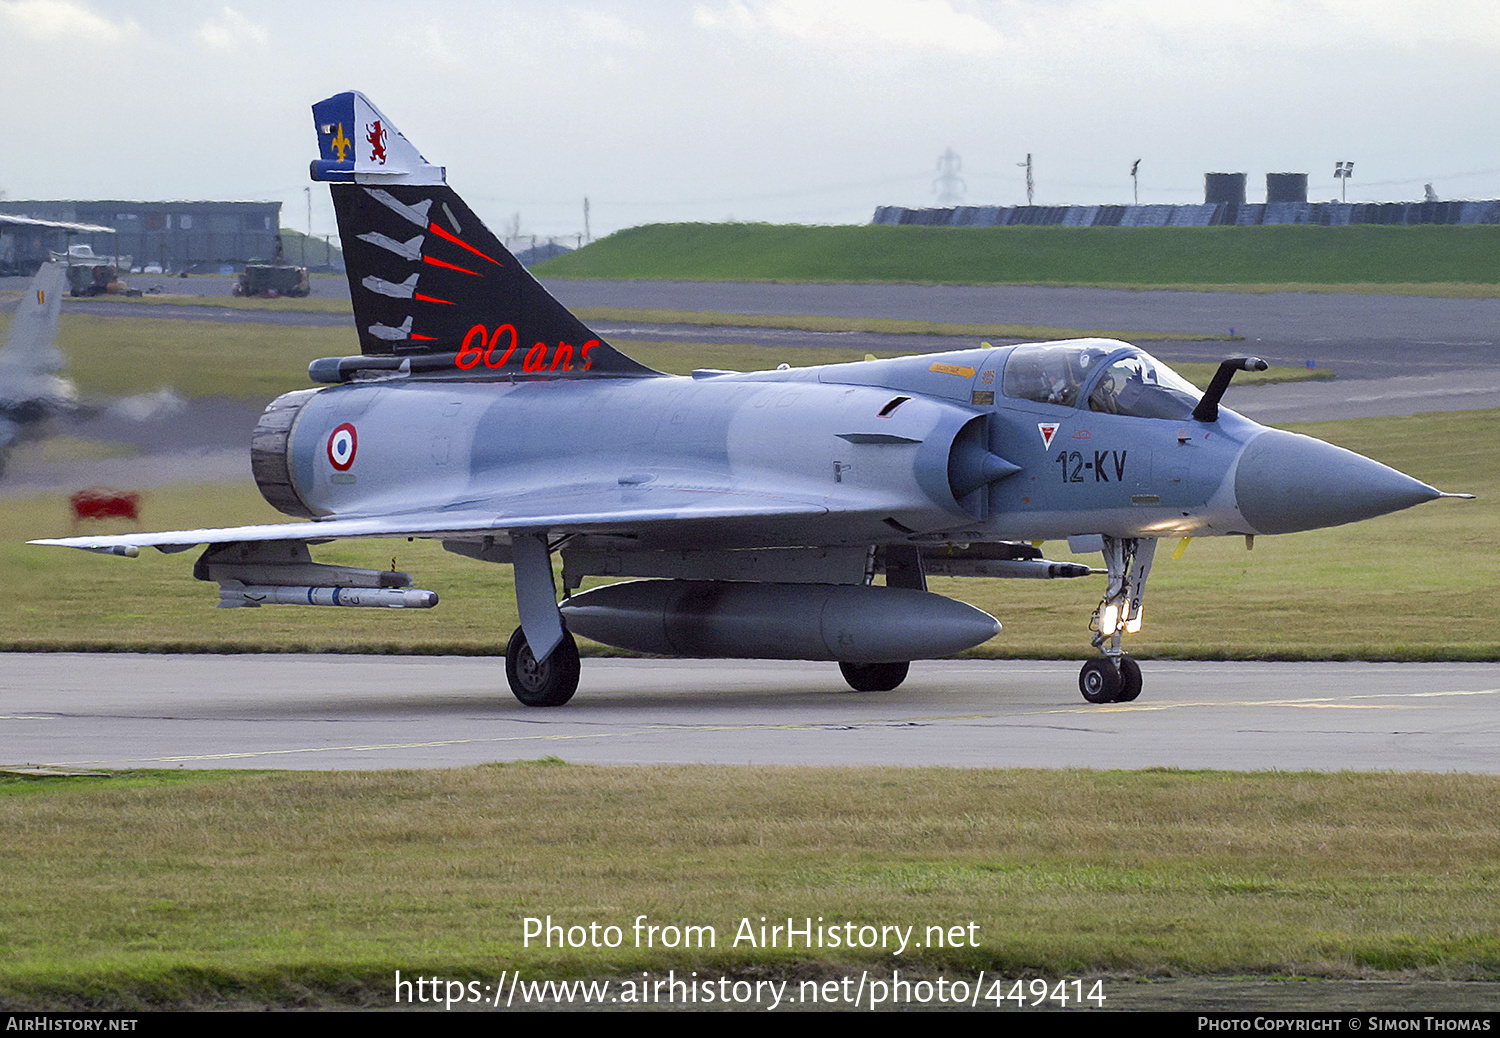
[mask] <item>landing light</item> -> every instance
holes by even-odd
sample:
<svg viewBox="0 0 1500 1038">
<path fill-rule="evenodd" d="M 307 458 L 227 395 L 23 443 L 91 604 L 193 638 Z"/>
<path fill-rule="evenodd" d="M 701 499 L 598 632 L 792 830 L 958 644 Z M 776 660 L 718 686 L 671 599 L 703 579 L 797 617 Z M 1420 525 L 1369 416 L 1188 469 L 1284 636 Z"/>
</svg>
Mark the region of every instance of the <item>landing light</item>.
<svg viewBox="0 0 1500 1038">
<path fill-rule="evenodd" d="M 1099 625 L 1101 633 L 1107 637 L 1113 635 L 1119 626 L 1119 605 L 1111 603 L 1105 606 L 1101 612 Z"/>
</svg>

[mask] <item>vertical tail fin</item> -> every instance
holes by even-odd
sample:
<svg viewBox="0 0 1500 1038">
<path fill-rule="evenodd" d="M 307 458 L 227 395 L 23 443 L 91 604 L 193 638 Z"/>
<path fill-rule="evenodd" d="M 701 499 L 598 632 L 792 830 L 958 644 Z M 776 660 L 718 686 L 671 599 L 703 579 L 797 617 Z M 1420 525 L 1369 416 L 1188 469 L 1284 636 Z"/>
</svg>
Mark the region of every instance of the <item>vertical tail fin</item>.
<svg viewBox="0 0 1500 1038">
<path fill-rule="evenodd" d="M 65 359 L 55 346 L 61 300 L 65 290 L 66 271 L 59 263 L 42 264 L 13 315 L 4 346 L 0 351 L 0 475 L 4 472 L 11 447 L 37 435 L 42 425 L 51 415 L 73 407 L 76 392 L 70 383 L 55 374 L 64 367 Z"/>
<path fill-rule="evenodd" d="M 55 347 L 61 301 L 66 289 L 66 271 L 60 263 L 46 263 L 38 270 L 13 316 L 4 346 L 0 353 L 0 366 L 22 369 L 26 374 L 52 374 L 62 369 L 65 359 Z"/>
<path fill-rule="evenodd" d="M 413 367 L 474 375 L 548 377 L 641 376 L 658 374 L 609 346 L 568 311 L 533 278 L 446 183 L 444 168 L 431 164 L 363 94 L 347 91 L 313 105 L 321 156 L 311 164 L 312 179 L 330 183 L 363 355 L 413 357 Z"/>
</svg>

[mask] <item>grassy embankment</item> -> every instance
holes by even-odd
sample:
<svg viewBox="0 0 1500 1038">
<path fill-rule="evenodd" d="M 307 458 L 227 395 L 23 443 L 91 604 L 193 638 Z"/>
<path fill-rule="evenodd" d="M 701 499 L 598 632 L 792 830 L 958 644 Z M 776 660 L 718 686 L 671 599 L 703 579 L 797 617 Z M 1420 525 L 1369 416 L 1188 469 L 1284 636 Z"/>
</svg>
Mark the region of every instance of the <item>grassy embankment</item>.
<svg viewBox="0 0 1500 1038">
<path fill-rule="evenodd" d="M 1500 227 L 1382 227 L 1064 228 L 1060 227 L 960 228 L 856 226 L 817 227 L 749 224 L 662 224 L 627 229 L 534 268 L 539 277 L 1005 284 L 1061 284 L 1135 288 L 1203 288 L 1287 291 L 1371 291 L 1458 296 L 1500 295 Z"/>
<path fill-rule="evenodd" d="M 358 773 L 126 773 L 109 779 L 0 780 L 7 896 L 0 905 L 0 1007 L 123 1007 L 244 1001 L 392 1005 L 395 972 L 493 983 L 516 968 L 529 979 L 678 972 L 797 980 L 892 970 L 958 979 L 1108 973 L 1107 995 L 1131 975 L 1418 976 L 1467 979 L 1499 977 L 1500 779 L 1481 776 L 975 770 L 548 766 L 543 762 L 441 771 Z M 963 946 L 909 951 L 733 947 L 741 918 L 883 925 L 963 927 Z M 524 947 L 522 919 L 549 915 L 562 926 L 617 925 L 627 937 L 618 949 Z M 631 927 L 638 915 L 657 925 L 712 927 L 713 948 L 635 948 Z"/>
</svg>

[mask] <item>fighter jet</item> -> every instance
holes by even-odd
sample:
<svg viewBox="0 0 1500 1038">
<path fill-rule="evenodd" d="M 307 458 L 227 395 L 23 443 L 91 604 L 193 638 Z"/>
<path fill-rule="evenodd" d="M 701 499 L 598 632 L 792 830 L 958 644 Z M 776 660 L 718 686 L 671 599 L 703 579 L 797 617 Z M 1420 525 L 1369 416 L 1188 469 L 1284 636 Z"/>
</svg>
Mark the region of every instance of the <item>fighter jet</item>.
<svg viewBox="0 0 1500 1038">
<path fill-rule="evenodd" d="M 506 649 L 506 674 L 514 695 L 527 706 L 560 706 L 574 695 L 581 671 L 575 633 L 613 646 L 670 656 L 830 660 L 856 691 L 892 690 L 906 678 L 909 660 L 951 655 L 993 638 L 1001 624 L 983 611 L 926 590 L 926 576 L 1062 579 L 1100 572 L 1087 565 L 1046 560 L 1033 542 L 1066 539 L 1075 551 L 1101 551 L 1106 587 L 1087 624 L 1098 655 L 1083 665 L 1078 686 L 1089 702 L 1133 701 L 1142 691 L 1141 668 L 1122 645 L 1138 629 L 1157 539 L 1165 536 L 1264 535 L 1346 524 L 1448 495 L 1381 464 L 1318 440 L 1264 427 L 1218 405 L 1235 370 L 1264 367 L 1254 358 L 1229 358 L 1203 393 L 1146 352 L 1118 340 L 1086 339 L 747 373 L 707 370 L 671 377 L 638 364 L 584 325 L 534 281 L 406 137 L 362 93 L 344 92 L 312 106 L 321 151 L 311 177 L 331 184 L 362 353 L 314 361 L 309 376 L 322 387 L 291 392 L 271 402 L 252 435 L 253 475 L 268 502 L 305 523 L 35 541 L 121 555 L 206 545 L 194 575 L 219 584 L 221 608 L 277 603 L 424 608 L 437 602 L 404 574 L 314 564 L 307 545 L 341 537 L 423 537 L 477 561 L 513 565 L 520 622 Z M 586 577 L 633 578 L 577 592 Z M 553 555 L 561 554 L 564 599 L 557 601 Z"/>
<path fill-rule="evenodd" d="M 0 476 L 4 472 L 11 450 L 20 443 L 42 436 L 51 418 L 75 412 L 78 406 L 76 387 L 58 374 L 66 361 L 55 345 L 61 301 L 66 291 L 66 272 L 61 264 L 47 263 L 39 269 L 13 315 L 4 347 L 0 349 Z"/>
</svg>

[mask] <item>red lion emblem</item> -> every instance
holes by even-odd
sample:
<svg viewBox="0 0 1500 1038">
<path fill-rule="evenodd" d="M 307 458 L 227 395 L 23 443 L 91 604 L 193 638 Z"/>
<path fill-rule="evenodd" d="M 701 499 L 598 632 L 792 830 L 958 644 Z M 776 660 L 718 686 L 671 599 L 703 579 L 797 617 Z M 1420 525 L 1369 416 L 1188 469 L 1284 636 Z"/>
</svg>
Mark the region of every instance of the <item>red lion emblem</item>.
<svg viewBox="0 0 1500 1038">
<path fill-rule="evenodd" d="M 386 150 L 385 146 L 387 131 L 378 119 L 367 127 L 366 138 L 372 149 L 370 157 L 370 162 L 377 162 L 383 165 L 386 161 Z"/>
</svg>

